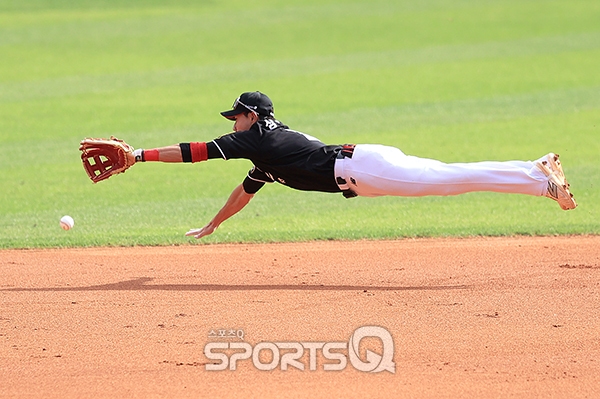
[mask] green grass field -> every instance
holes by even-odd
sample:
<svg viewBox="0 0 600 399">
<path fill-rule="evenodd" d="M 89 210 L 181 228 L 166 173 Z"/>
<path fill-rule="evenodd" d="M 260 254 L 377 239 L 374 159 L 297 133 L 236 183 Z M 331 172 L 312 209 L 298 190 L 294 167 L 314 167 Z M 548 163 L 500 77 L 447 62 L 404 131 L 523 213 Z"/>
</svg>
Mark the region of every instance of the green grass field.
<svg viewBox="0 0 600 399">
<path fill-rule="evenodd" d="M 550 151 L 559 152 L 580 208 L 566 213 L 550 200 L 519 195 L 477 193 L 454 197 L 345 199 L 340 195 L 299 192 L 275 184 L 263 188 L 246 209 L 201 242 L 277 241 L 431 236 L 600 234 L 600 3 L 596 0 L 550 1 L 433 0 L 427 1 L 388 0 L 226 1 L 217 2 L 138 0 L 0 0 L 0 248 L 113 245 L 164 245 L 196 243 L 183 235 L 190 228 L 201 227 L 217 212 L 250 167 L 249 161 L 211 161 L 199 164 L 143 164 L 96 186 L 89 181 L 79 160 L 78 143 L 83 137 L 120 137 L 136 147 L 149 148 L 186 141 L 207 141 L 231 130 L 231 124 L 219 115 L 242 91 L 261 90 L 274 100 L 277 117 L 293 128 L 315 136 L 328 143 L 380 143 L 398 146 L 406 153 L 448 161 L 535 159 Z M 75 229 L 62 232 L 57 221 L 64 213 L 75 217 Z"/>
</svg>

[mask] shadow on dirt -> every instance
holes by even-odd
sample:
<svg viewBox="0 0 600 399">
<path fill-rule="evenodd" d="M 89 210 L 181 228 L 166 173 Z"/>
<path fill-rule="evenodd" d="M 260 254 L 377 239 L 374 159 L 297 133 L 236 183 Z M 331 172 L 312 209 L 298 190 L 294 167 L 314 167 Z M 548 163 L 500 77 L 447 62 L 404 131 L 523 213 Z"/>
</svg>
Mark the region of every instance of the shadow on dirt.
<svg viewBox="0 0 600 399">
<path fill-rule="evenodd" d="M 0 289 L 0 292 L 66 292 L 89 291 L 245 291 L 278 290 L 317 291 L 393 291 L 420 290 L 441 290 L 466 289 L 470 286 L 462 285 L 440 286 L 370 286 L 348 285 L 293 285 L 285 284 L 279 285 L 275 284 L 267 285 L 243 285 L 221 284 L 147 284 L 155 279 L 148 277 L 143 277 L 135 279 L 115 283 L 78 287 L 47 287 L 25 288 L 6 288 Z"/>
</svg>

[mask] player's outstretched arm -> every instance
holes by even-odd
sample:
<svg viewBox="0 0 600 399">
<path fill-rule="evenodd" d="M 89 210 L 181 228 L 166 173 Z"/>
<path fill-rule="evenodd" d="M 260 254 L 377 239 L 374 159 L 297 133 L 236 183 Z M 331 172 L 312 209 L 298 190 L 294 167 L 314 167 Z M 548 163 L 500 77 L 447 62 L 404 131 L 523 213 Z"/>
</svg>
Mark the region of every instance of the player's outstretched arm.
<svg viewBox="0 0 600 399">
<path fill-rule="evenodd" d="M 181 145 L 170 145 L 172 146 L 161 147 L 148 150 L 135 150 L 134 154 L 136 158 L 136 161 L 149 161 L 172 162 L 183 162 L 182 152 L 180 146 Z"/>
<path fill-rule="evenodd" d="M 234 189 L 229 198 L 223 207 L 207 225 L 199 229 L 193 229 L 187 232 L 185 236 L 192 236 L 198 239 L 213 233 L 221 224 L 244 208 L 249 202 L 253 198 L 254 194 L 249 194 L 244 191 L 243 184 L 241 184 Z"/>
<path fill-rule="evenodd" d="M 192 142 L 190 143 L 182 143 L 169 146 L 150 149 L 137 149 L 132 152 L 136 162 L 143 162 L 152 161 L 167 162 L 171 163 L 176 162 L 197 162 L 206 161 L 208 158 L 208 150 L 206 142 Z"/>
</svg>

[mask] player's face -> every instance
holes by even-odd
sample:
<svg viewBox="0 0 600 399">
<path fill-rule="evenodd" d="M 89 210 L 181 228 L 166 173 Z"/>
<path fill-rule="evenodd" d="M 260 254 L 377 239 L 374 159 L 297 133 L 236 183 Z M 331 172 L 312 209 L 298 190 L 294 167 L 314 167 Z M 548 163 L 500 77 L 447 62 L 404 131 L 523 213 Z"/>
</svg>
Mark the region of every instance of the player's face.
<svg viewBox="0 0 600 399">
<path fill-rule="evenodd" d="M 254 113 L 242 113 L 235 116 L 235 121 L 233 129 L 235 132 L 249 130 L 254 123 L 259 119 Z"/>
</svg>

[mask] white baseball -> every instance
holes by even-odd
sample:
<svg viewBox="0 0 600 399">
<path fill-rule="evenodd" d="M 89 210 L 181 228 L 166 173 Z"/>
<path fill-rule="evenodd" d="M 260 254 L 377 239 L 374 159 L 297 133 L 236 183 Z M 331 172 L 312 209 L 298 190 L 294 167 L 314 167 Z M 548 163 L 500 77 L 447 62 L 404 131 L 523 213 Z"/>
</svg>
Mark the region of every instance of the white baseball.
<svg viewBox="0 0 600 399">
<path fill-rule="evenodd" d="M 74 220 L 71 216 L 65 215 L 60 220 L 60 225 L 62 229 L 66 230 L 70 230 L 74 225 Z"/>
</svg>

